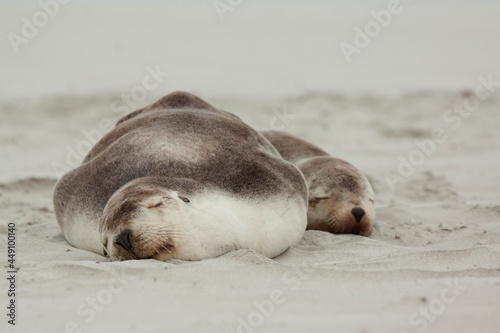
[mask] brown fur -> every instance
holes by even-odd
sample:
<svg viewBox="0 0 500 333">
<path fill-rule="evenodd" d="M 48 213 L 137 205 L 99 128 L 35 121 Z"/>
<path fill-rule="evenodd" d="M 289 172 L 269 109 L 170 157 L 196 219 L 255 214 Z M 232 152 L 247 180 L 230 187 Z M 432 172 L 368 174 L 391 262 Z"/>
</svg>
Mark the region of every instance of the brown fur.
<svg viewBox="0 0 500 333">
<path fill-rule="evenodd" d="M 308 229 L 327 231 L 334 233 L 351 233 L 369 236 L 374 222 L 368 213 L 370 207 L 365 207 L 373 204 L 366 196 L 369 184 L 361 172 L 348 162 L 331 156 L 323 150 L 306 141 L 284 132 L 278 131 L 260 131 L 268 139 L 285 159 L 295 164 L 302 172 L 307 181 L 309 192 Z M 351 212 L 352 208 L 364 205 L 366 213 L 358 224 Z M 320 192 L 318 196 L 313 195 Z"/>
</svg>

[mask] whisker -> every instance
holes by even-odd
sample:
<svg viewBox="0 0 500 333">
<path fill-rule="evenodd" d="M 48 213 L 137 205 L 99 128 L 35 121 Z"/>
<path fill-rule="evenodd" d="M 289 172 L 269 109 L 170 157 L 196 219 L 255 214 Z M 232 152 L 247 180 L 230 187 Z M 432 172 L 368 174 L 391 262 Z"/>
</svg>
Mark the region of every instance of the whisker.
<svg viewBox="0 0 500 333">
<path fill-rule="evenodd" d="M 182 231 L 176 230 L 175 229 L 168 226 L 156 226 L 157 230 L 161 233 L 165 233 L 175 235 L 185 235 L 186 233 Z"/>
<path fill-rule="evenodd" d="M 169 250 L 171 249 L 169 249 L 154 239 L 151 239 L 151 241 L 155 243 L 155 244 L 159 246 L 170 253 L 173 257 L 173 253 Z"/>
<path fill-rule="evenodd" d="M 335 215 L 333 215 L 329 217 L 325 220 L 325 224 L 326 223 L 329 225 L 333 224 L 334 220 L 338 217 Z"/>
<path fill-rule="evenodd" d="M 155 250 L 158 255 L 160 255 L 160 253 L 156 248 L 155 246 L 152 246 L 154 250 Z"/>
<path fill-rule="evenodd" d="M 187 233 L 179 232 L 160 232 L 159 234 L 163 236 L 174 236 L 178 237 L 176 236 L 182 237 L 187 235 Z"/>
</svg>

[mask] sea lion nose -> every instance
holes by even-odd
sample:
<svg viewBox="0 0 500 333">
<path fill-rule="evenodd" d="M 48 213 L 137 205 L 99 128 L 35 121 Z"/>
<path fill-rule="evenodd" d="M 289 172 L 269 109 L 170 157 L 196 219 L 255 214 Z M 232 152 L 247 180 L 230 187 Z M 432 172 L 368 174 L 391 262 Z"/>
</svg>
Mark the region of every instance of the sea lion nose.
<svg viewBox="0 0 500 333">
<path fill-rule="evenodd" d="M 130 243 L 130 238 L 132 235 L 132 231 L 129 229 L 124 229 L 117 235 L 114 241 L 114 243 L 120 245 L 128 251 L 131 251 L 132 247 Z"/>
<path fill-rule="evenodd" d="M 360 207 L 354 207 L 351 211 L 355 218 L 357 223 L 359 223 L 364 215 L 365 215 L 365 211 Z"/>
</svg>

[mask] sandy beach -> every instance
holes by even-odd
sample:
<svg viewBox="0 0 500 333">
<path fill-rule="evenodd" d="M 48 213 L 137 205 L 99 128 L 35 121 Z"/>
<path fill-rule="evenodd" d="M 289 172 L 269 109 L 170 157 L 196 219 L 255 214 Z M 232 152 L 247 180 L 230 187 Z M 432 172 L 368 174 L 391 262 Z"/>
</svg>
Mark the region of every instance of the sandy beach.
<svg viewBox="0 0 500 333">
<path fill-rule="evenodd" d="M 348 65 L 339 48 L 340 41 L 352 42 L 355 27 L 370 21 L 370 10 L 383 10 L 388 3 L 357 5 L 343 3 L 283 4 L 242 3 L 221 20 L 211 3 L 164 6 L 152 1 L 142 6 L 134 5 L 68 3 L 36 36 L 14 53 L 8 39 L 2 40 L 2 71 L 0 105 L 0 209 L 1 213 L 0 240 L 3 275 L 8 277 L 7 247 L 8 223 L 15 223 L 16 253 L 16 326 L 7 323 L 9 281 L 3 277 L 0 287 L 3 312 L 0 327 L 1 332 L 473 332 L 498 332 L 500 328 L 500 153 L 500 87 L 498 6 L 491 3 L 403 3 L 404 10 Z M 126 113 L 141 107 L 174 90 L 188 90 L 222 109 L 230 111 L 255 128 L 282 129 L 314 143 L 333 155 L 351 162 L 367 175 L 375 191 L 378 233 L 369 238 L 353 235 L 338 235 L 308 230 L 300 243 L 273 260 L 244 249 L 199 262 L 141 260 L 118 262 L 68 245 L 55 220 L 51 193 L 60 173 L 75 167 L 98 137 Z M 22 30 L 20 17 L 34 15 L 38 5 L 1 5 L 2 33 Z M 139 99 L 133 97 L 148 75 L 158 84 Z M 424 14 L 427 22 L 416 27 Z"/>
</svg>

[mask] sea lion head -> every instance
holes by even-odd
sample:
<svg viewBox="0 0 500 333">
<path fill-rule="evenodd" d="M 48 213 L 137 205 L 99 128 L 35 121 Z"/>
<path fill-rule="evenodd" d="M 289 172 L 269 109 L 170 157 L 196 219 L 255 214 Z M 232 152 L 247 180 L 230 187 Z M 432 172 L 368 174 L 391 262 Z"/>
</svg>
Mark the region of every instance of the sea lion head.
<svg viewBox="0 0 500 333">
<path fill-rule="evenodd" d="M 374 193 L 368 180 L 357 168 L 345 161 L 329 156 L 322 156 L 309 159 L 299 165 L 308 182 L 309 194 L 308 225 L 308 229 L 328 231 L 334 233 L 351 233 L 369 237 L 375 225 Z"/>
<path fill-rule="evenodd" d="M 99 229 L 104 255 L 109 255 L 112 260 L 150 259 L 165 260 L 178 257 L 178 241 L 183 235 L 182 224 L 186 207 L 190 202 L 188 197 L 176 191 L 167 188 L 151 177 L 146 177 L 133 180 L 123 186 L 112 195 L 105 207 Z"/>
</svg>

